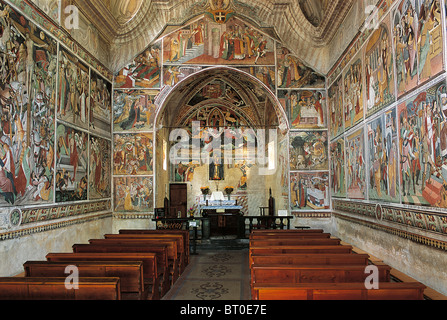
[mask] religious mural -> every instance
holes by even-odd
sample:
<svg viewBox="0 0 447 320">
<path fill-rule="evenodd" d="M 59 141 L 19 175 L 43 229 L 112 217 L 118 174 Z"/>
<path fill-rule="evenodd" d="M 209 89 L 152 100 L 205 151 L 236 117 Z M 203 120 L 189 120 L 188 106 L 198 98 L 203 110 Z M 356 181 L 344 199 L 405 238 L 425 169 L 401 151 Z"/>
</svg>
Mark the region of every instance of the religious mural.
<svg viewBox="0 0 447 320">
<path fill-rule="evenodd" d="M 25 205 L 54 202 L 54 160 L 55 100 L 57 65 L 57 43 L 43 31 L 1 0 L 0 5 L 0 26 L 2 33 L 0 40 L 0 123 L 1 127 L 0 138 L 0 205 Z"/>
<path fill-rule="evenodd" d="M 332 197 L 338 197 L 342 198 L 346 197 L 346 185 L 345 162 L 345 141 L 343 137 L 331 143 L 330 149 L 331 157 L 330 167 L 331 171 L 331 191 Z"/>
<path fill-rule="evenodd" d="M 155 98 L 158 93 L 157 91 L 134 89 L 136 90 L 115 90 L 113 99 L 113 114 L 114 118 L 113 122 L 114 124 L 113 128 L 114 132 L 131 131 L 153 131 L 154 125 L 156 107 L 154 103 Z"/>
<path fill-rule="evenodd" d="M 114 212 L 126 212 L 130 213 L 135 212 L 151 212 L 154 210 L 153 181 L 153 177 L 114 177 Z"/>
<path fill-rule="evenodd" d="M 174 87 L 178 83 L 186 78 L 191 75 L 202 70 L 202 67 L 190 66 L 182 66 L 171 65 L 167 66 L 163 66 L 163 84 L 166 86 Z"/>
<path fill-rule="evenodd" d="M 274 53 L 275 49 L 273 40 L 267 36 L 237 18 L 233 17 L 227 19 L 225 23 L 217 23 L 207 16 L 202 19 L 182 28 L 163 39 L 164 64 L 175 65 L 187 64 L 202 65 L 275 65 Z"/>
<path fill-rule="evenodd" d="M 417 34 L 418 38 L 418 72 L 420 82 L 423 82 L 433 77 L 443 70 L 444 63 L 443 59 L 442 16 L 440 0 L 427 0 L 419 2 L 418 11 L 418 29 Z"/>
<path fill-rule="evenodd" d="M 329 170 L 328 153 L 328 135 L 327 131 L 311 131 L 307 132 L 290 132 L 290 171 L 307 170 Z"/>
<path fill-rule="evenodd" d="M 65 121 L 84 129 L 88 129 L 89 125 L 90 89 L 89 91 L 90 74 L 88 66 L 85 64 L 77 57 L 61 47 L 59 54 L 59 68 L 58 91 L 58 100 L 57 109 L 58 119 Z"/>
<path fill-rule="evenodd" d="M 444 66 L 443 57 L 443 51 L 441 9 L 440 0 L 426 0 L 422 1 L 408 0 L 403 0 L 394 13 L 394 28 L 397 76 L 398 90 L 399 96 L 413 89 L 420 83 L 424 82 L 442 71 Z"/>
<path fill-rule="evenodd" d="M 89 136 L 86 132 L 61 124 L 57 126 L 56 173 L 56 202 L 66 202 L 88 200 L 88 177 L 89 169 L 88 146 Z"/>
<path fill-rule="evenodd" d="M 149 175 L 153 174 L 153 157 L 154 153 L 153 138 L 153 133 L 129 133 L 125 134 L 114 134 L 114 152 L 113 157 L 114 175 Z"/>
<path fill-rule="evenodd" d="M 285 109 L 289 119 L 290 129 L 318 129 L 327 128 L 327 123 L 326 110 L 327 110 L 325 94 L 323 91 L 297 90 L 278 90 L 278 97 L 280 101 Z"/>
<path fill-rule="evenodd" d="M 363 65 L 361 56 L 359 55 L 353 59 L 353 60 L 344 73 L 344 109 L 344 116 L 345 128 L 346 130 L 354 126 L 364 119 L 364 88 Z"/>
<path fill-rule="evenodd" d="M 342 77 L 338 77 L 340 78 L 334 82 L 328 90 L 328 111 L 330 114 L 329 120 L 330 122 L 330 133 L 332 139 L 337 137 L 344 132 L 344 118 L 343 90 Z"/>
<path fill-rule="evenodd" d="M 299 211 L 326 210 L 330 209 L 330 201 L 329 172 L 300 172 L 291 174 L 290 185 L 291 192 L 290 195 L 290 210 L 294 212 Z"/>
<path fill-rule="evenodd" d="M 398 106 L 398 119 L 400 126 L 399 140 L 401 181 L 402 202 L 408 204 L 447 208 L 446 198 L 447 182 L 447 93 L 445 81 L 442 82 L 408 99 Z"/>
<path fill-rule="evenodd" d="M 280 46 L 277 50 L 278 80 L 278 88 L 315 88 L 324 89 L 326 85 L 324 77 L 305 65 L 294 55 L 287 48 Z"/>
<path fill-rule="evenodd" d="M 238 67 L 236 68 L 247 73 L 255 77 L 263 83 L 273 92 L 275 92 L 276 88 L 276 74 L 275 67 L 267 66 L 250 66 L 246 67 Z"/>
<path fill-rule="evenodd" d="M 110 198 L 111 194 L 111 176 L 112 172 L 111 167 L 111 156 L 112 152 L 111 147 L 111 142 L 105 139 L 90 136 L 90 153 L 89 176 L 89 200 Z"/>
<path fill-rule="evenodd" d="M 91 131 L 97 133 L 110 137 L 112 128 L 111 129 L 112 99 L 112 84 L 104 79 L 104 78 L 92 70 L 91 72 L 90 87 L 90 127 Z"/>
<path fill-rule="evenodd" d="M 366 199 L 366 190 L 367 186 L 366 184 L 365 155 L 364 134 L 364 130 L 360 129 L 346 138 L 346 166 L 347 194 L 348 198 L 355 199 Z"/>
<path fill-rule="evenodd" d="M 386 19 L 371 36 L 365 50 L 365 81 L 366 109 L 367 117 L 375 113 L 395 101 L 394 66 L 394 62 L 392 46 L 392 35 L 390 29 L 389 19 Z"/>
<path fill-rule="evenodd" d="M 148 47 L 144 52 L 140 54 L 131 62 L 124 67 L 119 73 L 115 75 L 115 79 L 114 88 L 128 89 L 141 88 L 151 89 L 152 88 L 160 88 L 161 80 L 161 66 L 162 62 L 161 51 L 161 41 Z"/>
<path fill-rule="evenodd" d="M 369 200 L 380 200 L 388 202 L 399 202 L 400 198 L 399 185 L 398 186 L 399 176 L 397 134 L 397 125 L 396 110 L 392 109 L 367 125 L 368 143 L 369 156 L 367 164 L 369 179 Z"/>
</svg>

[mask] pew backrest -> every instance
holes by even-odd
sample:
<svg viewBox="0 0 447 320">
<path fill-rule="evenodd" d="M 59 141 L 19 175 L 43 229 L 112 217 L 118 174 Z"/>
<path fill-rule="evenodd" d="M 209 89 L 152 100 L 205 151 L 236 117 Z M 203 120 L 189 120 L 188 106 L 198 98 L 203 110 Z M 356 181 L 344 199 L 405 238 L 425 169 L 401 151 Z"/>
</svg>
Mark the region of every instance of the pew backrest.
<svg viewBox="0 0 447 320">
<path fill-rule="evenodd" d="M 69 276 L 66 272 L 68 266 L 73 266 L 77 268 L 78 274 L 81 278 L 90 277 L 113 277 L 120 278 L 121 293 L 137 293 L 143 296 L 144 292 L 143 263 L 138 261 L 129 262 L 125 261 L 105 262 L 107 261 L 100 262 L 88 261 L 78 262 L 74 261 L 69 263 L 42 261 L 27 261 L 24 265 L 25 277 L 65 277 Z"/>
<path fill-rule="evenodd" d="M 427 286 L 420 283 L 398 282 L 390 282 L 388 283 L 380 283 L 379 289 L 367 289 L 364 283 L 341 283 L 321 284 L 317 283 L 307 284 L 261 284 L 253 286 L 254 295 L 252 298 L 255 300 L 349 300 L 423 300 L 423 293 Z"/>
<path fill-rule="evenodd" d="M 0 278 L 0 300 L 121 300 L 120 279 L 111 277 L 103 278 L 96 278 L 92 277 L 84 278 L 79 278 L 77 282 L 78 289 L 66 288 L 66 277 L 61 278 L 53 277 L 11 277 L 9 278 Z"/>
</svg>

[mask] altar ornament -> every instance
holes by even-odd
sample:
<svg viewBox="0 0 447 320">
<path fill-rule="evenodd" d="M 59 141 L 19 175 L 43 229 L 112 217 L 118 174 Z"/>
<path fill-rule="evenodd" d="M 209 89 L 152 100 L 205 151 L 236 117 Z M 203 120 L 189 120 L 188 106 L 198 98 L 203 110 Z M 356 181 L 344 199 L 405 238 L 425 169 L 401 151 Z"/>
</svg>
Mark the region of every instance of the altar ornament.
<svg viewBox="0 0 447 320">
<path fill-rule="evenodd" d="M 205 200 L 206 198 L 206 194 L 207 196 L 210 192 L 210 190 L 209 186 L 205 186 L 207 187 L 201 187 L 201 191 L 204 197 Z"/>
<path fill-rule="evenodd" d="M 234 190 L 234 187 L 230 186 L 226 186 L 224 189 L 224 190 L 228 197 L 228 200 L 230 200 L 231 195 Z"/>
</svg>

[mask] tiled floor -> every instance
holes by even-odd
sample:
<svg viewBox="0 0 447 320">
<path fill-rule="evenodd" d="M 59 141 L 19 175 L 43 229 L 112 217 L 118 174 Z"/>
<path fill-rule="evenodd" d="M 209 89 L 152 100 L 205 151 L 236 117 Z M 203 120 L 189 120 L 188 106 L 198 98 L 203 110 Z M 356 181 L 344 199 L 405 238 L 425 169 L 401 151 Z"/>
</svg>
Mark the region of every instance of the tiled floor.
<svg viewBox="0 0 447 320">
<path fill-rule="evenodd" d="M 190 263 L 180 278 L 162 300 L 194 300 L 201 301 L 206 300 L 210 301 L 215 300 L 250 300 L 250 279 L 248 261 L 248 250 L 198 250 L 196 255 L 191 255 L 191 261 Z"/>
</svg>

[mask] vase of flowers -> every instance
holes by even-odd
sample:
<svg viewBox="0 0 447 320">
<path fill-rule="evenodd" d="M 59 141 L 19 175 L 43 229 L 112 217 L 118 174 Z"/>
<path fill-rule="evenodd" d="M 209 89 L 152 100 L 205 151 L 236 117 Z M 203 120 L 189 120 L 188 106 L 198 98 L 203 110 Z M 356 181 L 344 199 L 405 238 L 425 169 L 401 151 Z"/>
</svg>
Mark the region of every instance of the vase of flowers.
<svg viewBox="0 0 447 320">
<path fill-rule="evenodd" d="M 207 185 L 206 187 L 201 187 L 201 191 L 204 197 L 204 200 L 206 200 L 206 196 L 210 193 L 210 189 Z"/>
<path fill-rule="evenodd" d="M 234 187 L 230 186 L 228 186 L 224 188 L 224 190 L 228 198 L 228 200 L 231 200 L 231 195 L 234 190 Z"/>
</svg>

